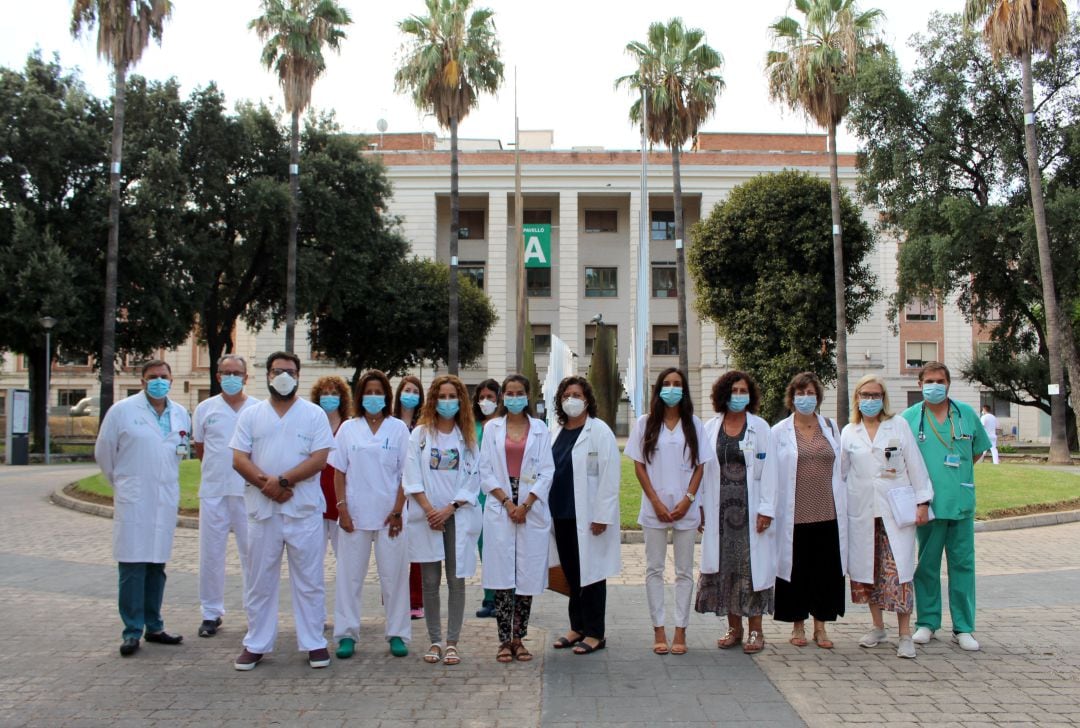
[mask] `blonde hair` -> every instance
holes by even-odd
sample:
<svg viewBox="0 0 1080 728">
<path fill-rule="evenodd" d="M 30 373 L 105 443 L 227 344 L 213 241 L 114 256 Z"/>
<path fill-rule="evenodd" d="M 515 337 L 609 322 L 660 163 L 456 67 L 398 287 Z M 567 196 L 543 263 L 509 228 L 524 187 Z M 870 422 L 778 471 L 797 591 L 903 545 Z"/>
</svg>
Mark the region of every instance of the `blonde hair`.
<svg viewBox="0 0 1080 728">
<path fill-rule="evenodd" d="M 421 407 L 418 425 L 424 426 L 429 430 L 434 430 L 438 422 L 437 405 L 440 387 L 445 384 L 450 384 L 455 388 L 459 404 L 459 410 L 454 419 L 468 447 L 473 448 L 476 444 L 475 422 L 467 390 L 464 384 L 456 375 L 439 375 L 430 383 L 428 392 Z"/>
<path fill-rule="evenodd" d="M 890 409 L 890 405 L 888 393 L 886 385 L 883 379 L 875 374 L 869 374 L 862 377 L 855 385 L 852 396 L 852 405 L 850 417 L 850 422 L 854 424 L 862 423 L 863 415 L 859 407 L 859 395 L 862 388 L 869 384 L 874 383 L 878 384 L 882 390 L 882 400 L 883 406 L 880 415 L 882 421 L 889 419 L 894 415 Z"/>
</svg>

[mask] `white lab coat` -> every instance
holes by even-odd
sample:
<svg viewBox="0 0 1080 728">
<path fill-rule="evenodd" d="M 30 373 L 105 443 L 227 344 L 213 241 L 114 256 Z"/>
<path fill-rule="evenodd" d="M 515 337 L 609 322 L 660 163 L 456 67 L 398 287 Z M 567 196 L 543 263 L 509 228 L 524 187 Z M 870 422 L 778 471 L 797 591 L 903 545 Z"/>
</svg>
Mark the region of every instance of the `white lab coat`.
<svg viewBox="0 0 1080 728">
<path fill-rule="evenodd" d="M 582 587 L 598 582 L 618 574 L 621 570 L 621 553 L 620 542 L 621 528 L 619 495 L 621 479 L 621 455 L 614 435 L 604 421 L 588 417 L 571 451 L 574 479 L 574 492 L 578 554 Z M 548 562 L 553 566 L 560 563 L 552 534 Z M 607 524 L 608 528 L 600 535 L 592 535 L 591 523 Z M 550 441 L 553 446 L 562 428 L 557 426 L 552 430 Z"/>
<path fill-rule="evenodd" d="M 772 432 L 767 422 L 758 416 L 748 413 L 746 435 L 740 444 L 747 466 L 747 484 L 749 539 L 753 589 L 759 591 L 771 588 L 775 582 L 777 563 L 777 526 L 775 522 L 761 534 L 757 532 L 756 523 L 758 514 L 776 519 L 776 477 L 775 464 L 777 460 L 772 443 Z M 702 540 L 701 573 L 710 574 L 719 572 L 720 538 L 719 518 L 720 462 L 714 459 L 705 463 L 703 478 L 701 506 L 704 510 L 704 528 Z M 700 447 L 715 450 L 723 419 L 722 414 L 711 419 L 705 426 L 705 440 Z"/>
<path fill-rule="evenodd" d="M 153 408 L 144 392 L 140 392 L 112 405 L 104 418 L 95 446 L 95 458 L 114 491 L 113 552 L 115 561 L 130 563 L 166 563 L 170 559 L 179 503 L 179 445 L 187 445 L 191 428 L 190 419 L 185 408 L 169 399 L 170 433 L 162 436 Z"/>
<path fill-rule="evenodd" d="M 889 502 L 888 491 L 894 488 L 907 487 L 913 489 L 916 503 L 929 502 L 933 497 L 933 490 L 926 466 L 909 424 L 901 417 L 895 416 L 881 422 L 872 444 L 863 423 L 846 425 L 841 435 L 842 469 L 847 485 L 848 557 L 848 574 L 853 581 L 874 584 L 875 562 L 874 521 L 877 516 L 882 517 L 901 583 L 913 581 L 916 550 L 916 528 L 914 524 L 902 527 L 897 524 Z M 884 453 L 887 447 L 899 448 L 887 461 Z M 884 472 L 887 467 L 896 469 L 892 477 Z"/>
<path fill-rule="evenodd" d="M 777 547 L 777 577 L 787 580 L 791 578 L 794 523 L 795 488 L 798 454 L 793 414 L 772 427 L 774 448 L 777 457 L 775 466 L 777 479 L 776 517 L 771 528 L 776 529 Z M 837 519 L 842 573 L 847 574 L 847 488 L 842 476 L 839 433 L 833 429 L 832 421 L 821 415 L 817 415 L 821 429 L 833 449 L 835 457 L 833 468 L 832 488 Z"/>
<path fill-rule="evenodd" d="M 479 484 L 478 473 L 479 454 L 475 446 L 468 447 L 460 429 L 455 426 L 454 433 L 458 440 L 459 462 L 457 488 L 452 500 L 465 502 L 454 514 L 456 571 L 456 578 L 470 578 L 475 574 L 477 562 L 477 544 L 481 530 L 481 517 L 478 505 Z M 411 506 L 407 511 L 406 527 L 410 562 L 427 563 L 446 560 L 442 532 L 430 529 L 423 509 Z M 407 496 L 426 491 L 425 483 L 429 473 L 430 451 L 435 439 L 425 426 L 418 425 L 410 435 L 403 477 L 403 488 Z M 451 501 L 439 502 L 431 499 L 431 493 L 426 493 L 435 508 L 445 507 Z"/>
<path fill-rule="evenodd" d="M 543 421 L 530 417 L 528 434 L 521 465 L 518 503 L 524 503 L 530 493 L 537 495 L 537 501 L 529 510 L 524 524 L 519 525 L 512 522 L 501 503 L 489 494 L 498 487 L 510 496 L 510 487 L 505 453 L 506 433 L 506 416 L 490 420 L 485 426 L 480 459 L 481 487 L 488 496 L 485 503 L 483 529 L 485 539 L 482 578 L 483 588 L 496 590 L 513 589 L 520 595 L 540 595 L 547 586 L 549 547 L 552 521 L 547 500 L 554 472 L 554 465 L 549 432 Z"/>
</svg>

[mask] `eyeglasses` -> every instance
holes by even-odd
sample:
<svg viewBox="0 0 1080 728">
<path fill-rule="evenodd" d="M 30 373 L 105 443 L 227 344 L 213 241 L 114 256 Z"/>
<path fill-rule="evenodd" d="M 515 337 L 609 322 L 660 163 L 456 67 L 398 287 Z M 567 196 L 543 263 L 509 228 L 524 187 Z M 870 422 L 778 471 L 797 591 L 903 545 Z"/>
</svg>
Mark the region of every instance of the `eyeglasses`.
<svg viewBox="0 0 1080 728">
<path fill-rule="evenodd" d="M 276 376 L 283 374 L 288 374 L 295 377 L 297 371 L 296 369 L 270 368 L 270 374 Z"/>
<path fill-rule="evenodd" d="M 883 393 L 865 392 L 860 392 L 858 396 L 861 400 L 874 401 L 883 399 Z"/>
</svg>

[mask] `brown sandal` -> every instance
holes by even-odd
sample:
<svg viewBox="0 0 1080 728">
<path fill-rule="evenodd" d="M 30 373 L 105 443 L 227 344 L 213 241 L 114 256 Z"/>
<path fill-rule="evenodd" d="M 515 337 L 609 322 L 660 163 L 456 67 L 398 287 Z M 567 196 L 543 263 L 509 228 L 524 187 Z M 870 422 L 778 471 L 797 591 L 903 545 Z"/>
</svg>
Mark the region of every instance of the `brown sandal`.
<svg viewBox="0 0 1080 728">
<path fill-rule="evenodd" d="M 508 663 L 512 662 L 514 658 L 514 654 L 511 643 L 502 643 L 497 653 L 496 660 L 501 663 Z"/>
<path fill-rule="evenodd" d="M 510 648 L 513 656 L 517 661 L 524 662 L 528 662 L 532 660 L 533 656 L 529 650 L 519 641 L 517 642 L 511 643 Z"/>
<path fill-rule="evenodd" d="M 670 650 L 668 644 L 665 642 L 656 642 L 653 646 L 653 650 L 654 654 L 661 655 L 665 655 L 669 654 Z"/>
<path fill-rule="evenodd" d="M 794 627 L 789 642 L 793 645 L 799 647 L 805 647 L 809 644 L 806 639 L 804 627 Z"/>
<path fill-rule="evenodd" d="M 749 637 L 743 645 L 743 652 L 746 654 L 753 654 L 761 651 L 765 644 L 765 640 L 763 634 L 755 630 L 750 630 Z"/>
<path fill-rule="evenodd" d="M 825 628 L 814 631 L 813 639 L 819 648 L 826 649 L 833 649 L 834 645 L 832 641 L 829 639 Z"/>
<path fill-rule="evenodd" d="M 720 649 L 728 649 L 741 643 L 743 639 L 743 632 L 740 628 L 737 632 L 734 627 L 729 627 L 722 637 L 717 642 L 717 647 Z"/>
</svg>

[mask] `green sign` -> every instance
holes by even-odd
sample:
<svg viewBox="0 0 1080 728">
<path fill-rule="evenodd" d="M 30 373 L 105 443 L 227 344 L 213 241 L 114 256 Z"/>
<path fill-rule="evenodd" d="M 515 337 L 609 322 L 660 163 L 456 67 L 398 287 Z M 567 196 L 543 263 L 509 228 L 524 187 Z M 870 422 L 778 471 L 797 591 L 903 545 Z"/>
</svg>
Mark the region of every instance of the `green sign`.
<svg viewBox="0 0 1080 728">
<path fill-rule="evenodd" d="M 551 268 L 551 224 L 532 224 L 523 226 L 524 238 L 524 259 L 526 268 Z"/>
</svg>

